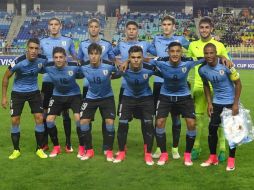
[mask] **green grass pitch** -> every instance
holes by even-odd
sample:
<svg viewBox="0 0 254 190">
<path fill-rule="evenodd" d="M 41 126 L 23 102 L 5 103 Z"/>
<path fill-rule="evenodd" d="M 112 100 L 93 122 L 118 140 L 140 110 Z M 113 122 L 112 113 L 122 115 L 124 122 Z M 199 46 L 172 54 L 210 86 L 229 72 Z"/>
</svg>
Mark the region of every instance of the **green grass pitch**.
<svg viewBox="0 0 254 190">
<path fill-rule="evenodd" d="M 35 154 L 34 121 L 27 104 L 22 112 L 21 129 L 21 137 L 20 144 L 22 156 L 16 160 L 9 160 L 8 157 L 12 150 L 12 145 L 10 137 L 10 119 L 9 110 L 0 109 L 0 171 L 0 189 L 13 189 L 17 190 L 34 189 L 41 189 L 45 190 L 50 189 L 92 189 L 101 190 L 114 189 L 121 190 L 144 189 L 148 190 L 152 189 L 156 190 L 160 189 L 164 190 L 171 189 L 180 190 L 189 189 L 193 190 L 214 189 L 218 190 L 221 189 L 228 190 L 253 189 L 254 175 L 254 164 L 252 160 L 254 156 L 254 142 L 238 147 L 236 154 L 236 170 L 233 172 L 225 172 L 226 163 L 221 164 L 207 168 L 201 168 L 200 163 L 208 158 L 207 133 L 207 129 L 204 131 L 202 139 L 202 153 L 200 159 L 194 162 L 193 167 L 185 167 L 183 164 L 183 154 L 185 147 L 185 133 L 186 127 L 183 120 L 179 149 L 181 156 L 181 160 L 174 160 L 170 159 L 166 165 L 161 167 L 155 165 L 151 167 L 145 165 L 143 158 L 143 145 L 140 126 L 140 122 L 136 119 L 130 123 L 130 127 L 127 144 L 128 148 L 127 156 L 125 161 L 119 164 L 107 163 L 102 153 L 101 119 L 98 113 L 93 124 L 93 141 L 95 152 L 95 157 L 87 161 L 82 161 L 76 158 L 76 154 L 78 142 L 74 122 L 72 124 L 72 142 L 74 149 L 74 153 L 70 154 L 63 153 L 55 158 L 39 159 Z M 241 98 L 241 102 L 251 111 L 252 118 L 254 118 L 253 89 L 253 82 L 254 78 L 253 71 L 240 71 L 243 87 Z M 60 144 L 64 147 L 65 139 L 61 119 L 58 117 L 57 122 Z M 172 140 L 170 122 L 167 123 L 167 142 L 168 152 L 171 148 L 171 144 Z M 116 100 L 119 92 L 120 80 L 115 80 L 111 82 L 114 89 Z M 1 80 L 6 67 L 1 67 L 0 75 Z M 115 137 L 114 151 L 117 151 L 117 141 Z M 116 119 L 115 123 L 116 131 L 118 122 Z M 11 89 L 12 81 L 9 86 L 9 93 Z M 51 142 L 49 147 L 52 148 Z"/>
</svg>

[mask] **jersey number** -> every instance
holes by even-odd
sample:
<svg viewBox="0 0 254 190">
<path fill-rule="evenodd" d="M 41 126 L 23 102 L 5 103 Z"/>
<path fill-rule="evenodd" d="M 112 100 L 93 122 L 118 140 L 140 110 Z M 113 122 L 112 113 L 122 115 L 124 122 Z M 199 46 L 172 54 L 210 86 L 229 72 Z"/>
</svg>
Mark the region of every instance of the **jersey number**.
<svg viewBox="0 0 254 190">
<path fill-rule="evenodd" d="M 99 84 L 101 84 L 101 78 L 99 77 L 94 77 L 93 79 L 94 83 Z"/>
<path fill-rule="evenodd" d="M 68 80 L 65 78 L 61 78 L 59 79 L 61 84 L 68 84 Z"/>
<path fill-rule="evenodd" d="M 137 79 L 135 79 L 134 83 L 136 84 L 134 85 L 139 85 L 139 80 Z"/>
</svg>

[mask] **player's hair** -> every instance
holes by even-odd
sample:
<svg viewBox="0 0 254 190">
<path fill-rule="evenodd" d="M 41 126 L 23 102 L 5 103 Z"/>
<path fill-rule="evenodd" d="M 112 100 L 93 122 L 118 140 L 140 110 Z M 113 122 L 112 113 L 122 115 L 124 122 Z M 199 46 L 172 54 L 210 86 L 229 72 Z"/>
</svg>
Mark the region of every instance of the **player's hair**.
<svg viewBox="0 0 254 190">
<path fill-rule="evenodd" d="M 67 56 L 65 49 L 61 47 L 54 47 L 53 50 L 53 56 L 57 53 L 61 53 L 65 56 Z"/>
<path fill-rule="evenodd" d="M 125 26 L 126 29 L 129 25 L 135 25 L 138 29 L 138 23 L 134 21 L 130 20 L 132 21 L 128 21 Z"/>
<path fill-rule="evenodd" d="M 176 24 L 176 21 L 174 17 L 169 15 L 167 15 L 163 17 L 161 21 L 161 23 L 165 21 L 166 20 L 167 20 L 171 21 L 173 25 Z"/>
<path fill-rule="evenodd" d="M 88 27 L 92 24 L 90 23 L 94 23 L 94 22 L 98 24 L 100 27 L 100 21 L 96 18 L 92 18 L 88 20 Z"/>
<path fill-rule="evenodd" d="M 102 54 L 102 48 L 99 44 L 95 43 L 91 43 L 88 47 L 88 54 L 90 54 L 94 51 L 99 52 L 97 53 Z"/>
<path fill-rule="evenodd" d="M 27 47 L 30 43 L 34 43 L 40 45 L 40 40 L 37 38 L 30 38 L 29 40 L 28 38 L 27 45 Z"/>
<path fill-rule="evenodd" d="M 204 50 L 209 47 L 214 48 L 215 51 L 217 51 L 216 46 L 212 43 L 208 43 L 204 46 Z"/>
<path fill-rule="evenodd" d="M 203 17 L 202 17 L 199 22 L 199 26 L 200 25 L 204 23 L 207 23 L 208 24 L 212 27 L 214 27 L 214 23 L 212 18 L 207 16 Z"/>
<path fill-rule="evenodd" d="M 54 18 L 50 18 L 48 21 L 48 24 L 50 24 L 50 22 L 54 20 L 58 22 L 60 24 L 61 24 L 61 20 L 59 18 L 53 17 Z"/>
<path fill-rule="evenodd" d="M 174 41 L 176 42 L 172 42 L 168 45 L 168 49 L 169 51 L 171 47 L 178 46 L 181 48 L 182 48 L 182 47 L 181 43 Z"/>
<path fill-rule="evenodd" d="M 130 47 L 128 51 L 129 55 L 132 53 L 137 52 L 141 52 L 143 55 L 143 49 L 139 46 L 134 46 Z"/>
</svg>

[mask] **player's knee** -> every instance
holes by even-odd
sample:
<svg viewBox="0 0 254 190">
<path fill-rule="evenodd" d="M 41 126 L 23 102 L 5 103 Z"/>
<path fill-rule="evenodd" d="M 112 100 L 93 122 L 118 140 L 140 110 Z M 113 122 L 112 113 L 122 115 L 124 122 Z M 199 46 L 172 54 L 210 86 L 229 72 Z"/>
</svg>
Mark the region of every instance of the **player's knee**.
<svg viewBox="0 0 254 190">
<path fill-rule="evenodd" d="M 105 124 L 108 125 L 113 125 L 114 124 L 114 120 L 112 119 L 105 119 Z"/>
<path fill-rule="evenodd" d="M 19 116 L 17 117 L 12 117 L 12 125 L 15 126 L 19 125 L 20 123 L 20 117 Z"/>
<path fill-rule="evenodd" d="M 89 119 L 81 119 L 80 121 L 80 125 L 89 125 L 91 120 Z"/>
<path fill-rule="evenodd" d="M 156 127 L 160 128 L 164 128 L 165 124 L 165 118 L 161 118 L 157 119 L 156 123 Z"/>
<path fill-rule="evenodd" d="M 196 129 L 196 127 L 195 120 L 193 119 L 187 121 L 187 126 L 188 130 L 192 130 L 191 131 Z"/>
<path fill-rule="evenodd" d="M 42 124 L 43 122 L 43 115 L 41 114 L 35 114 L 34 119 L 35 117 L 35 123 L 38 124 Z"/>
</svg>

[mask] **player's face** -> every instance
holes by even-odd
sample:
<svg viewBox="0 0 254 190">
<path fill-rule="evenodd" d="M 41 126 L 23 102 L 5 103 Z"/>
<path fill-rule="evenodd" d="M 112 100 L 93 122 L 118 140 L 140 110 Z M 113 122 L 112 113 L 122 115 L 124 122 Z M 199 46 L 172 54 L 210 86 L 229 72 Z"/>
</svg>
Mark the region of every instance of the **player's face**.
<svg viewBox="0 0 254 190">
<path fill-rule="evenodd" d="M 217 54 L 216 49 L 215 49 L 212 47 L 208 47 L 204 49 L 204 57 L 207 63 L 211 66 L 215 66 L 217 63 Z"/>
<path fill-rule="evenodd" d="M 27 56 L 28 60 L 32 61 L 36 59 L 38 57 L 39 51 L 39 45 L 35 43 L 31 42 L 30 42 L 27 47 Z"/>
<path fill-rule="evenodd" d="M 94 22 L 90 23 L 90 24 L 88 28 L 89 35 L 92 37 L 98 37 L 99 36 L 100 28 L 99 24 L 97 22 Z"/>
<path fill-rule="evenodd" d="M 126 35 L 128 40 L 136 40 L 138 36 L 138 29 L 136 25 L 133 25 L 131 24 L 127 26 L 126 29 Z"/>
<path fill-rule="evenodd" d="M 59 52 L 58 52 L 56 53 L 55 53 L 53 57 L 55 64 L 56 67 L 61 68 L 65 66 L 66 64 L 66 57 L 63 53 Z"/>
<path fill-rule="evenodd" d="M 48 27 L 50 34 L 54 36 L 54 35 L 58 35 L 60 32 L 61 28 L 61 24 L 56 20 L 51 20 L 49 23 Z"/>
<path fill-rule="evenodd" d="M 169 53 L 170 58 L 169 58 L 171 63 L 179 63 L 181 59 L 182 53 L 182 48 L 179 46 L 175 46 L 171 47 L 168 51 L 168 55 Z"/>
<path fill-rule="evenodd" d="M 172 34 L 174 32 L 175 26 L 172 22 L 171 20 L 164 20 L 162 23 L 161 27 L 162 27 L 163 34 L 167 36 Z"/>
<path fill-rule="evenodd" d="M 143 60 L 143 57 L 142 52 L 134 52 L 130 54 L 129 57 L 130 65 L 133 70 L 139 70 L 141 68 Z"/>
<path fill-rule="evenodd" d="M 213 27 L 208 23 L 201 23 L 199 26 L 199 31 L 201 38 L 205 39 L 210 38 L 211 34 L 213 30 Z"/>
<path fill-rule="evenodd" d="M 99 66 L 100 62 L 101 55 L 98 51 L 94 50 L 95 51 L 92 51 L 89 55 L 90 64 L 96 67 Z"/>
</svg>

